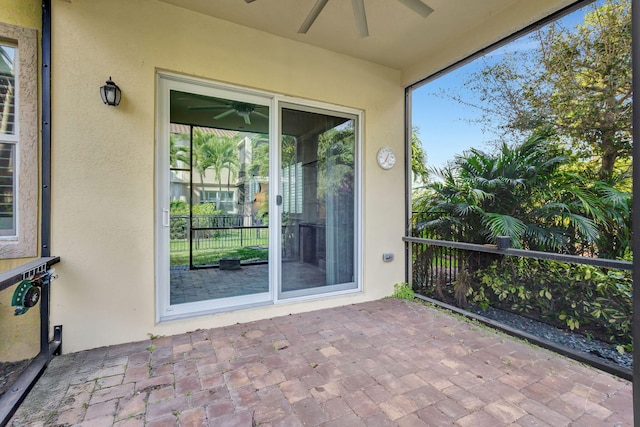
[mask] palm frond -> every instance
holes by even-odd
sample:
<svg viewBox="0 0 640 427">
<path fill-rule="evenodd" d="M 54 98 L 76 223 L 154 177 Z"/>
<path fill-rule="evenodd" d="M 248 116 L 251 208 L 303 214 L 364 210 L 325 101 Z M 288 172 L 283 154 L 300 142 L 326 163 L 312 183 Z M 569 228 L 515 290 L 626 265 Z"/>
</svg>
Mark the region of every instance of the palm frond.
<svg viewBox="0 0 640 427">
<path fill-rule="evenodd" d="M 519 219 L 508 215 L 496 213 L 484 213 L 483 222 L 495 237 L 500 236 L 507 236 L 511 237 L 511 241 L 518 245 L 527 228 L 526 224 Z"/>
</svg>

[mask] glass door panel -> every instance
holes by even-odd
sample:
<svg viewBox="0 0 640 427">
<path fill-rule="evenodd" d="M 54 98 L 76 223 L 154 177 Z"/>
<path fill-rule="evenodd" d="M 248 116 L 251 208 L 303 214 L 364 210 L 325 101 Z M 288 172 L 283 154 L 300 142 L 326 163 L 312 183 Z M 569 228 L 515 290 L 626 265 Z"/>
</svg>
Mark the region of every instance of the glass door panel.
<svg viewBox="0 0 640 427">
<path fill-rule="evenodd" d="M 268 250 L 269 246 L 268 215 L 269 106 L 185 92 L 170 90 L 169 154 L 170 296 L 170 305 L 216 300 L 233 299 L 232 305 L 242 303 L 244 296 L 269 293 L 269 273 Z"/>
<path fill-rule="evenodd" d="M 282 124 L 280 181 L 282 234 L 282 266 L 280 295 L 285 298 L 355 288 L 355 139 L 356 119 L 314 111 L 303 111 L 291 108 L 282 108 L 281 113 Z"/>
<path fill-rule="evenodd" d="M 158 321 L 168 320 L 242 307 L 270 304 L 283 299 L 357 289 L 358 213 L 357 147 L 359 123 L 359 113 L 307 107 L 281 101 L 276 97 L 160 73 L 158 84 L 157 124 L 158 148 L 156 156 L 157 195 L 156 199 L 158 311 Z"/>
</svg>

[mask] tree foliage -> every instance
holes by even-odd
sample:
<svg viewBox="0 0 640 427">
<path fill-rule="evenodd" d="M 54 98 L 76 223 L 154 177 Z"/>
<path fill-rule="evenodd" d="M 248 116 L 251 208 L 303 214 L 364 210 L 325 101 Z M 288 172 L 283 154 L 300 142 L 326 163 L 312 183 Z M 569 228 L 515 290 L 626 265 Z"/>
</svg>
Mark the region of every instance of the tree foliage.
<svg viewBox="0 0 640 427">
<path fill-rule="evenodd" d="M 490 152 L 472 149 L 458 156 L 447 166 L 438 171 L 439 179 L 428 182 L 414 200 L 414 210 L 423 213 L 417 224 L 418 229 L 440 239 L 459 240 L 474 243 L 496 243 L 496 236 L 510 236 L 513 247 L 574 253 L 596 250 L 593 245 L 600 237 L 601 229 L 607 227 L 611 218 L 628 215 L 628 200 L 619 192 L 603 181 L 592 182 L 567 169 L 573 158 L 548 134 L 538 131 L 522 143 L 509 145 L 505 143 L 496 151 Z"/>
<path fill-rule="evenodd" d="M 355 151 L 355 135 L 353 126 L 349 126 L 342 129 L 334 128 L 321 133 L 318 137 L 318 182 L 317 197 L 322 200 L 327 197 L 327 193 L 332 194 L 347 194 L 352 195 L 354 183 Z"/>
<path fill-rule="evenodd" d="M 631 152 L 631 109 L 632 99 L 631 76 L 631 6 L 629 0 L 607 0 L 586 13 L 583 22 L 569 30 L 556 23 L 538 31 L 532 38 L 538 46 L 532 51 L 508 54 L 498 63 L 489 63 L 479 72 L 472 75 L 465 85 L 478 94 L 482 105 L 475 105 L 484 111 L 483 120 L 498 126 L 505 133 L 519 137 L 539 128 L 552 127 L 583 160 L 598 159 L 596 179 L 612 182 L 618 178 L 616 166 L 626 169 Z M 595 170 L 591 166 L 584 171 Z"/>
<path fill-rule="evenodd" d="M 231 181 L 238 172 L 240 167 L 238 150 L 239 136 L 222 136 L 196 128 L 193 131 L 193 140 L 191 146 L 194 153 L 190 153 L 188 134 L 171 134 L 169 151 L 171 167 L 176 168 L 182 165 L 189 167 L 193 158 L 193 169 L 198 172 L 202 191 L 205 191 L 204 179 L 208 170 L 212 170 L 220 191 L 222 191 L 222 171 L 227 169 L 227 187 L 229 191 Z"/>
<path fill-rule="evenodd" d="M 427 165 L 427 156 L 425 151 L 419 138 L 419 129 L 415 126 L 412 131 L 411 140 L 411 166 L 413 174 L 413 181 L 425 183 L 429 181 L 429 169 Z"/>
<path fill-rule="evenodd" d="M 505 143 L 497 144 L 497 151 L 489 153 L 473 150 L 455 159 L 452 166 L 443 170 L 444 182 L 430 189 L 446 208 L 456 187 L 458 215 L 465 215 L 464 221 L 479 221 L 466 227 L 481 230 L 474 241 L 492 241 L 499 232 L 509 235 L 522 246 L 616 258 L 627 257 L 630 246 L 631 202 L 632 99 L 631 76 L 631 17 L 629 0 L 603 0 L 589 7 L 581 23 L 572 28 L 564 28 L 561 23 L 554 23 L 537 31 L 529 40 L 535 48 L 487 58 L 482 69 L 470 75 L 464 86 L 477 95 L 477 101 L 455 97 L 456 101 L 482 109 L 481 119 L 486 127 L 498 132 Z M 523 151 L 531 142 L 520 143 L 531 135 L 545 135 L 546 142 L 536 150 L 553 150 L 543 155 L 550 160 L 560 153 L 552 168 L 542 163 L 540 155 L 524 155 Z M 496 182 L 491 167 L 500 165 L 500 177 Z M 438 221 L 442 223 L 463 219 L 445 216 Z M 502 211 L 491 210 L 492 203 L 501 207 Z M 536 170 L 537 178 L 528 175 Z"/>
</svg>

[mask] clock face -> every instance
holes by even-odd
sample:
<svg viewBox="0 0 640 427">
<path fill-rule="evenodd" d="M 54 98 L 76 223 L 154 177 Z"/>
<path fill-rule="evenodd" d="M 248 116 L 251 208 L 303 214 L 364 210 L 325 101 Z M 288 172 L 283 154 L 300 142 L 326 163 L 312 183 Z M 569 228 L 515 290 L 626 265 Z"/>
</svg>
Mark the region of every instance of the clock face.
<svg viewBox="0 0 640 427">
<path fill-rule="evenodd" d="M 395 154 L 391 148 L 387 147 L 383 147 L 378 150 L 377 155 L 377 160 L 378 164 L 381 168 L 386 170 L 390 169 L 395 165 L 396 159 Z"/>
</svg>

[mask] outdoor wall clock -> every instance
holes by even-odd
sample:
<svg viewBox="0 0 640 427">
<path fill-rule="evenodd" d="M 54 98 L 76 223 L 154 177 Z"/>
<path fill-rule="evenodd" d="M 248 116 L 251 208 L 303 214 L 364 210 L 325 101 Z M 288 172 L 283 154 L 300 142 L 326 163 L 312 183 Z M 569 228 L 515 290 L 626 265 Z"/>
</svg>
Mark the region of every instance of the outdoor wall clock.
<svg viewBox="0 0 640 427">
<path fill-rule="evenodd" d="M 396 159 L 394 151 L 389 147 L 381 147 L 377 153 L 377 160 L 378 164 L 382 169 L 387 170 L 391 169 L 395 165 Z"/>
</svg>

